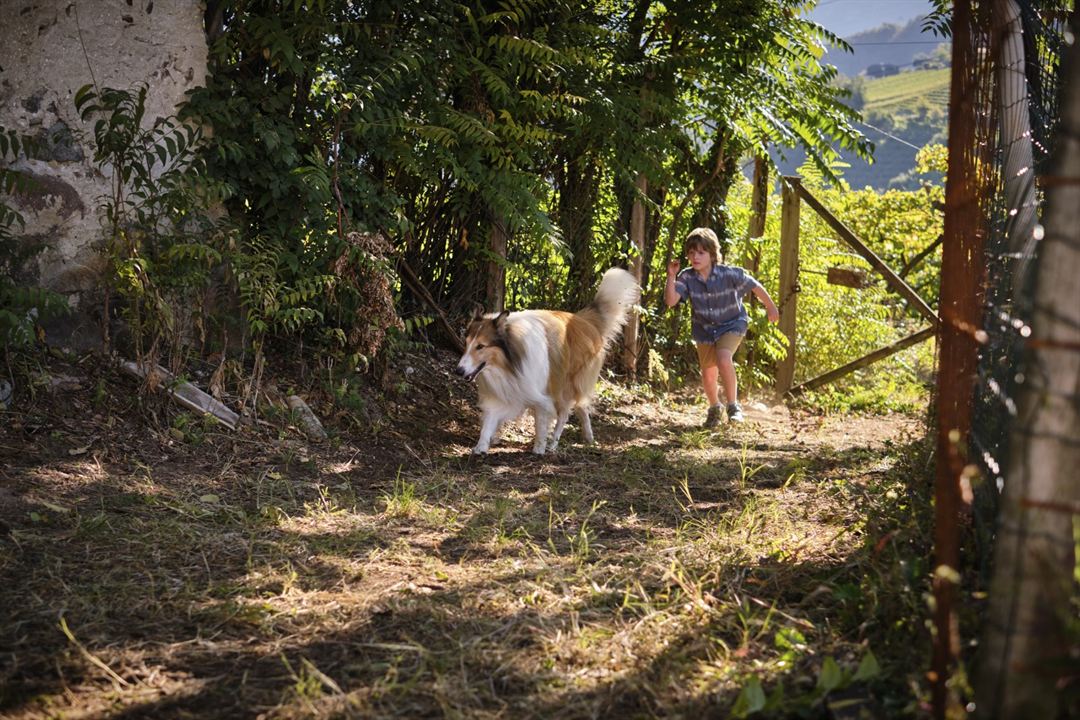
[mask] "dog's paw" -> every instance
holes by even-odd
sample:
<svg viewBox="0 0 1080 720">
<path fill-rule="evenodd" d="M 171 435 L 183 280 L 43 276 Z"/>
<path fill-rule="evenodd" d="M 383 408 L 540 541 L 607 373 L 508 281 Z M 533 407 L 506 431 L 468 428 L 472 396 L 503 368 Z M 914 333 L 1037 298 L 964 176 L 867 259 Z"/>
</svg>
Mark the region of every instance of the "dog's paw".
<svg viewBox="0 0 1080 720">
<path fill-rule="evenodd" d="M 488 453 L 488 447 L 483 447 L 477 446 L 472 449 L 470 455 L 473 457 L 485 457 Z"/>
</svg>

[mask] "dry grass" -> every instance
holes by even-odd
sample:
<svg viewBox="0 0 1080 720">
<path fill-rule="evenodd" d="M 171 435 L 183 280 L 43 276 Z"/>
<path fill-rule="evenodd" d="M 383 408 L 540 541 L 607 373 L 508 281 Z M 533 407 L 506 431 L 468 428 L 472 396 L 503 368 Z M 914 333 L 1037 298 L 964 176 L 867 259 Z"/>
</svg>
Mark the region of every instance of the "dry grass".
<svg viewBox="0 0 1080 720">
<path fill-rule="evenodd" d="M 126 380 L 105 374 L 105 393 L 93 391 L 96 379 L 65 395 L 41 392 L 18 413 L 6 414 L 0 434 L 0 604 L 0 712 L 6 717 L 464 717 L 539 718 L 727 716 L 741 693 L 753 702 L 755 677 L 773 698 L 772 713 L 821 712 L 821 680 L 834 660 L 846 684 L 869 649 L 885 671 L 862 684 L 895 716 L 911 712 L 923 655 L 924 517 L 917 423 L 908 418 L 794 418 L 779 410 L 752 409 L 747 425 L 705 434 L 691 395 L 652 399 L 606 384 L 595 424 L 599 447 L 581 447 L 571 426 L 560 454 L 539 459 L 524 452 L 528 427 L 514 428 L 486 460 L 467 457 L 478 425 L 469 387 L 450 378 L 446 361 L 416 374 L 412 387 L 385 401 L 378 426 L 343 431 L 328 446 L 309 446 L 291 429 L 262 426 L 233 435 L 193 421 L 160 404 L 138 402 Z"/>
</svg>

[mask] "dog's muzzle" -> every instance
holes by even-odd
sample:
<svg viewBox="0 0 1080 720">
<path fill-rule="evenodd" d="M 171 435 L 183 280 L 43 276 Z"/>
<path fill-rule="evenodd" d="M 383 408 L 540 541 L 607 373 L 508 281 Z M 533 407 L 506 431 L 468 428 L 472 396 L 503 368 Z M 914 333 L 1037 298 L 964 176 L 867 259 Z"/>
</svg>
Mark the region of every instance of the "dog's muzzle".
<svg viewBox="0 0 1080 720">
<path fill-rule="evenodd" d="M 463 366 L 459 364 L 455 367 L 454 372 L 459 375 L 470 381 L 474 380 L 477 375 L 483 370 L 486 365 L 486 362 L 481 362 L 476 369 L 469 373 L 466 372 Z"/>
</svg>

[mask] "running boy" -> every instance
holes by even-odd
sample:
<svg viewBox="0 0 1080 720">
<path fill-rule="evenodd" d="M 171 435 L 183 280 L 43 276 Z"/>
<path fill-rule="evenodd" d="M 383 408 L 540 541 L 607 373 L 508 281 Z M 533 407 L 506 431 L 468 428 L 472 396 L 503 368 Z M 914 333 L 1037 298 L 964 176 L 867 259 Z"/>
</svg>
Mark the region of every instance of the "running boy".
<svg viewBox="0 0 1080 720">
<path fill-rule="evenodd" d="M 728 420 L 735 423 L 743 422 L 744 418 L 737 394 L 737 380 L 732 357 L 747 332 L 748 315 L 742 298 L 751 291 L 765 306 L 768 321 L 775 323 L 779 321 L 779 311 L 764 287 L 742 268 L 719 264 L 720 248 L 716 234 L 709 228 L 697 228 L 690 233 L 685 242 L 685 251 L 690 267 L 679 273 L 680 264 L 677 258 L 668 264 L 664 299 L 669 308 L 688 298 L 692 309 L 692 337 L 696 345 L 704 390 L 709 406 L 705 427 L 712 428 L 719 424 L 723 407 L 719 402 L 718 377 L 723 384 Z"/>
</svg>

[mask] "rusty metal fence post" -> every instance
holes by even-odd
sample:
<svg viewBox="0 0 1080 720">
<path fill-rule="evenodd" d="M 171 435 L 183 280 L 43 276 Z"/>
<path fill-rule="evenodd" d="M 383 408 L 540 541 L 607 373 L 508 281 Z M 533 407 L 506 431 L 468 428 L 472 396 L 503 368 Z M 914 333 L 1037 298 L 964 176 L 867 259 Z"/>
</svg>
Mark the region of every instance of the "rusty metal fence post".
<svg viewBox="0 0 1080 720">
<path fill-rule="evenodd" d="M 932 584 L 934 601 L 933 617 L 934 631 L 931 673 L 933 716 L 943 720 L 959 701 L 949 685 L 959 651 L 959 638 L 955 608 L 959 578 L 959 518 L 963 511 L 960 487 L 971 420 L 971 405 L 977 370 L 976 330 L 981 324 L 982 217 L 980 212 L 975 109 L 976 84 L 974 43 L 970 0 L 956 0 L 953 15 L 953 52 L 949 109 L 948 169 L 945 196 L 944 234 L 939 315 L 939 364 L 936 393 L 937 404 L 934 555 Z"/>
</svg>

